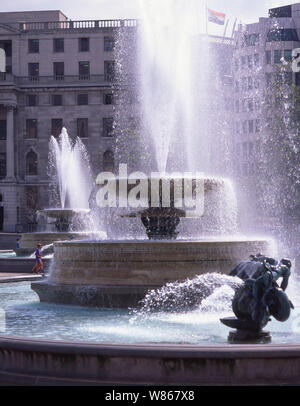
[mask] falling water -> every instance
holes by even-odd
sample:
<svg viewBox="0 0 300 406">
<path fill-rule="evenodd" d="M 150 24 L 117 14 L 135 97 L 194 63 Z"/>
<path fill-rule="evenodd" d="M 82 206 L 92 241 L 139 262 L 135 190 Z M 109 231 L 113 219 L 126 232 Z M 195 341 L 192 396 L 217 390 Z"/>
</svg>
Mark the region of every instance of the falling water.
<svg viewBox="0 0 300 406">
<path fill-rule="evenodd" d="M 219 304 L 230 303 L 234 293 L 234 290 L 243 283 L 239 278 L 217 273 L 206 273 L 208 274 L 199 275 L 192 279 L 188 279 L 182 282 L 176 282 L 168 283 L 160 288 L 149 291 L 141 302 L 141 306 L 137 310 L 133 311 L 137 314 L 148 314 L 154 311 L 167 311 L 176 312 L 189 309 L 188 310 L 197 308 L 201 305 L 208 307 L 211 307 L 211 303 L 215 300 L 215 295 L 218 294 L 219 298 Z M 230 289 L 230 301 L 225 300 L 228 295 L 224 295 L 227 291 L 228 286 Z M 212 294 L 214 298 L 213 301 L 206 301 Z M 227 287 L 224 292 L 224 286 Z M 220 292 L 224 294 L 220 296 Z"/>
<path fill-rule="evenodd" d="M 199 28 L 199 1 L 167 0 L 160 2 L 153 0 L 146 1 L 140 0 L 142 20 L 140 27 L 140 47 L 139 51 L 141 84 L 140 89 L 142 104 L 142 120 L 143 132 L 147 134 L 147 138 L 152 139 L 158 171 L 165 172 L 168 168 L 184 170 L 207 170 L 206 161 L 208 157 L 206 124 L 208 120 L 205 113 L 207 109 L 207 84 L 208 80 L 207 71 L 209 56 L 207 41 L 200 41 Z M 201 44 L 201 62 L 198 57 Z"/>
<path fill-rule="evenodd" d="M 49 145 L 49 177 L 58 189 L 60 208 L 84 209 L 89 207 L 88 201 L 91 190 L 91 173 L 88 156 L 86 148 L 78 136 L 73 143 L 64 127 L 58 139 L 52 136 L 51 137 Z"/>
</svg>

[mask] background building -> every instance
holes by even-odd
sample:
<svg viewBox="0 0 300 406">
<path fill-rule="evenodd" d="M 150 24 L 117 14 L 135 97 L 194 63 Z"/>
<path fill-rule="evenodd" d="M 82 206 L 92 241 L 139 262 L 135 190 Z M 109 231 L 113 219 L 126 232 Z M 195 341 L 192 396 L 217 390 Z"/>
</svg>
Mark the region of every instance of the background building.
<svg viewBox="0 0 300 406">
<path fill-rule="evenodd" d="M 292 50 L 300 47 L 300 3 L 269 10 L 269 18 L 259 18 L 258 22 L 252 24 L 240 25 L 234 36 L 233 66 L 234 102 L 235 109 L 234 120 L 235 131 L 232 132 L 232 153 L 234 165 L 234 173 L 238 183 L 240 191 L 245 192 L 240 194 L 244 211 L 247 215 L 244 221 L 250 228 L 256 215 L 257 220 L 254 228 L 272 222 L 275 228 L 275 219 L 264 218 L 264 207 L 260 206 L 257 194 L 264 192 L 258 186 L 261 174 L 259 164 L 263 159 L 263 144 L 270 130 L 268 113 L 266 107 L 268 97 L 277 97 L 274 93 L 274 82 L 283 86 L 300 85 L 299 75 L 291 70 Z M 284 118 L 278 116 L 279 120 Z M 284 72 L 281 70 L 284 65 Z"/>
<path fill-rule="evenodd" d="M 58 136 L 64 125 L 71 136 L 79 135 L 87 147 L 90 157 L 92 168 L 95 174 L 104 169 L 112 169 L 114 165 L 114 143 L 113 116 L 115 72 L 115 43 L 120 28 L 131 30 L 137 25 L 134 20 L 86 21 L 71 21 L 60 11 L 25 12 L 0 13 L 0 48 L 4 48 L 6 55 L 6 73 L 0 73 L 0 230 L 9 231 L 29 231 L 35 227 L 35 211 L 48 205 L 48 186 L 47 167 L 48 145 L 50 135 Z"/>
</svg>

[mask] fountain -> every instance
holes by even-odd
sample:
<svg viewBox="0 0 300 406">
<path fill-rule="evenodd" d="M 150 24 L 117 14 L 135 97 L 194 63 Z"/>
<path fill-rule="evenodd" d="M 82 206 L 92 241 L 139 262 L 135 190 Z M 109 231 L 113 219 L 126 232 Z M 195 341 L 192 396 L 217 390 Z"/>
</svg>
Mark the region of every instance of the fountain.
<svg viewBox="0 0 300 406">
<path fill-rule="evenodd" d="M 51 136 L 49 144 L 48 171 L 51 187 L 51 199 L 53 203 L 53 207 L 37 211 L 38 227 L 39 231 L 34 233 L 27 233 L 22 235 L 21 242 L 21 248 L 16 250 L 17 254 L 30 254 L 35 248 L 38 242 L 44 246 L 51 244 L 57 241 L 87 239 L 93 232 L 100 238 L 105 238 L 105 233 L 95 230 L 90 212 L 88 199 L 91 189 L 91 174 L 88 155 L 85 147 L 78 136 L 73 142 L 64 127 L 58 139 Z"/>
<path fill-rule="evenodd" d="M 259 384 L 298 383 L 300 354 L 299 341 L 298 313 L 283 328 L 273 321 L 271 327 L 274 345 L 232 346 L 227 343 L 227 329 L 219 322 L 220 316 L 224 321 L 232 314 L 231 305 L 236 292 L 242 284 L 241 279 L 228 275 L 229 271 L 252 254 L 261 252 L 270 257 L 276 252 L 273 242 L 267 238 L 249 237 L 239 233 L 236 218 L 236 201 L 231 181 L 212 170 L 216 162 L 213 152 L 214 139 L 209 139 L 209 110 L 206 106 L 211 94 L 207 86 L 210 71 L 208 45 L 202 38 L 203 64 L 192 63 L 191 36 L 195 39 L 194 2 L 164 1 L 154 7 L 151 1 L 140 3 L 145 15 L 140 34 L 142 39 L 140 73 L 142 131 L 140 147 L 144 173 L 114 176 L 104 179 L 99 175 L 97 179 L 97 192 L 93 198 L 99 207 L 99 216 L 107 216 L 109 238 L 103 240 L 57 241 L 48 279 L 27 285 L 6 288 L 11 306 L 1 303 L 7 310 L 7 334 L 22 335 L 22 339 L 0 336 L 0 372 L 13 381 L 34 383 L 145 384 Z M 127 106 L 121 103 L 117 116 L 122 127 Z M 55 214 L 57 227 L 62 230 L 69 222 Z M 169 184 L 169 203 L 164 205 L 163 183 Z M 299 283 L 294 275 L 289 286 L 298 289 Z M 186 197 L 191 197 L 194 207 L 184 207 Z M 148 160 L 143 148 L 147 144 L 152 154 Z M 174 192 L 179 183 L 182 187 L 179 195 Z M 120 142 L 119 152 L 125 152 L 124 143 Z M 43 303 L 37 303 L 35 291 Z M 191 184 L 190 188 L 184 189 L 184 184 Z M 106 193 L 108 201 L 102 199 Z"/>
<path fill-rule="evenodd" d="M 207 123 L 210 117 L 206 107 L 206 100 L 197 101 L 198 93 L 210 97 L 207 85 L 210 59 L 206 41 L 201 41 L 206 62 L 201 64 L 201 76 L 195 71 L 198 61 L 193 62 L 193 49 L 197 26 L 191 6 L 187 7 L 180 1 L 175 4 L 166 1 L 162 6 L 163 12 L 158 14 L 155 5 L 151 2 L 141 2 L 141 8 L 144 12 L 143 21 L 139 29 L 140 42 L 138 46 L 139 70 L 135 85 L 139 92 L 141 144 L 134 143 L 128 147 L 139 149 L 134 153 L 142 158 L 135 171 L 128 173 L 131 166 L 129 161 L 120 161 L 119 176 L 110 175 L 107 180 L 100 173 L 98 179 L 97 205 L 101 208 L 100 195 L 108 194 L 108 201 L 104 203 L 100 215 L 107 216 L 110 229 L 108 241 L 71 241 L 55 243 L 55 253 L 51 273 L 46 281 L 33 283 L 32 287 L 42 302 L 49 302 L 90 306 L 126 308 L 137 304 L 151 288 L 159 287 L 168 282 L 181 281 L 206 272 L 219 272 L 226 273 L 239 262 L 256 252 L 262 252 L 271 256 L 273 247 L 268 239 L 246 237 L 239 234 L 236 224 L 235 197 L 229 180 L 215 174 L 208 176 L 202 172 L 212 172 L 213 160 Z M 122 94 L 116 106 L 119 127 L 126 127 L 127 116 L 134 113 L 128 110 L 128 103 L 123 104 Z M 121 82 L 127 78 L 127 57 L 120 56 L 121 71 L 116 73 Z M 185 202 L 191 199 L 200 212 L 195 216 L 188 207 L 180 207 L 176 199 Z M 167 183 L 170 199 L 165 199 L 164 183 Z M 124 157 L 124 147 L 119 147 L 120 159 Z M 115 191 L 119 198 L 110 195 L 111 191 Z M 184 187 L 190 183 L 190 190 Z M 147 196 L 142 197 L 145 188 Z"/>
<path fill-rule="evenodd" d="M 92 306 L 126 308 L 137 305 L 150 289 L 159 287 L 168 282 L 179 281 L 208 272 L 219 272 L 226 273 L 239 262 L 254 252 L 262 251 L 271 254 L 273 248 L 271 242 L 265 239 L 248 238 L 235 236 L 219 237 L 217 232 L 224 223 L 226 215 L 226 206 L 218 197 L 227 195 L 221 192 L 227 185 L 222 179 L 202 178 L 169 178 L 170 194 L 169 207 L 163 207 L 163 190 L 162 185 L 168 177 L 164 174 L 162 179 L 152 178 L 145 178 L 147 200 L 144 205 L 149 207 L 149 200 L 153 199 L 153 194 L 147 192 L 153 189 L 153 185 L 158 185 L 157 194 L 157 207 L 150 207 L 137 211 L 135 207 L 127 207 L 127 215 L 118 218 L 118 223 L 122 222 L 122 217 L 128 217 L 130 222 L 135 218 L 146 227 L 145 233 L 149 239 L 140 239 L 90 241 L 88 240 L 55 242 L 55 253 L 50 274 L 47 280 L 32 283 L 32 289 L 38 294 L 41 301 L 46 302 Z M 204 237 L 206 231 L 210 236 L 199 239 L 179 239 L 175 230 L 181 218 L 199 223 Z M 194 210 L 176 207 L 175 190 L 175 185 L 190 184 L 191 196 L 195 195 Z M 141 192 L 133 189 L 137 187 L 132 180 L 116 178 L 113 182 L 115 191 L 125 191 L 125 197 L 119 194 L 119 202 L 130 201 L 133 195 Z M 180 187 L 179 200 L 184 201 L 188 193 L 188 188 Z M 101 184 L 96 200 L 100 200 Z M 209 234 L 211 228 L 217 235 Z M 112 185 L 106 185 L 105 188 L 111 189 Z"/>
</svg>

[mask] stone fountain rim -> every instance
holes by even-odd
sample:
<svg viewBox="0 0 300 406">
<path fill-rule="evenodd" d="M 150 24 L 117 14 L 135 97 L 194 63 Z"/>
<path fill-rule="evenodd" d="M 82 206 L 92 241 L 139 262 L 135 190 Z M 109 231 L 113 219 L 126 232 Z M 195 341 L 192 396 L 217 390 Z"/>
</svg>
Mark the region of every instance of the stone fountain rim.
<svg viewBox="0 0 300 406">
<path fill-rule="evenodd" d="M 19 385 L 55 385 L 59 384 L 86 385 L 118 385 L 122 384 L 157 385 L 167 384 L 184 385 L 188 384 L 205 385 L 260 385 L 299 384 L 299 368 L 295 367 L 300 359 L 300 344 L 287 345 L 269 344 L 219 344 L 210 345 L 151 343 L 125 344 L 93 342 L 92 343 L 37 339 L 22 337 L 0 335 L 0 383 Z"/>
<path fill-rule="evenodd" d="M 131 245 L 135 244 L 142 245 L 172 245 L 172 246 L 185 244 L 192 245 L 216 244 L 232 244 L 241 243 L 264 242 L 271 242 L 274 240 L 270 237 L 262 238 L 249 238 L 245 237 L 240 239 L 209 239 L 187 240 L 124 240 L 101 240 L 97 241 L 93 240 L 86 240 L 58 241 L 54 242 L 54 246 L 65 246 L 69 245 L 74 247 L 75 246 L 91 245 L 95 246 L 108 245 L 119 245 L 117 244 Z"/>
<path fill-rule="evenodd" d="M 122 355 L 132 355 L 143 356 L 151 358 L 155 355 L 165 358 L 176 355 L 183 357 L 204 358 L 217 358 L 221 355 L 226 355 L 226 358 L 236 358 L 237 353 L 242 358 L 251 358 L 255 357 L 262 358 L 271 358 L 275 355 L 279 357 L 288 358 L 298 356 L 300 357 L 300 344 L 232 344 L 228 343 L 224 344 L 201 345 L 182 343 L 113 343 L 99 342 L 55 340 L 33 338 L 29 338 L 25 336 L 13 336 L 0 334 L 0 348 L 15 350 L 24 349 L 28 350 L 33 349 L 40 351 L 46 350 L 56 352 L 63 352 L 67 354 L 78 354 L 79 350 L 84 351 L 89 354 L 99 354 L 99 350 L 103 350 L 102 354 L 115 356 Z"/>
</svg>

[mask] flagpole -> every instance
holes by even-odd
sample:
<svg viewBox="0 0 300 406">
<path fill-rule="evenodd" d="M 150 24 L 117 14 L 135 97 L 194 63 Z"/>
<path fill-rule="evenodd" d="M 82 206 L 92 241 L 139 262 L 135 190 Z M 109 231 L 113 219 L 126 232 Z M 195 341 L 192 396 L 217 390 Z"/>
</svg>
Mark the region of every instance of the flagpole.
<svg viewBox="0 0 300 406">
<path fill-rule="evenodd" d="M 226 35 L 226 32 L 228 27 L 229 19 L 227 19 L 224 31 L 223 38 L 224 39 Z"/>
<path fill-rule="evenodd" d="M 208 16 L 207 7 L 207 3 L 205 3 L 205 11 L 206 25 L 206 34 L 208 37 Z"/>
<path fill-rule="evenodd" d="M 236 26 L 237 20 L 237 18 L 236 18 L 234 23 L 232 33 L 231 38 L 233 38 Z"/>
</svg>

